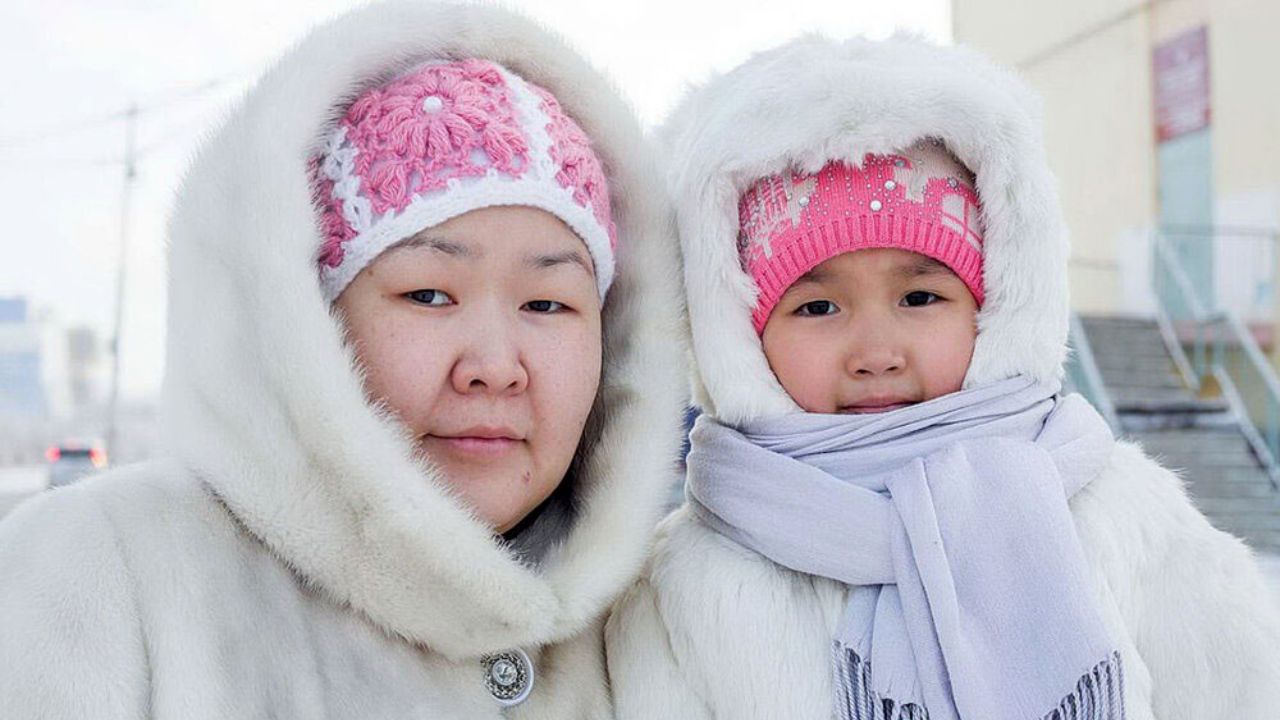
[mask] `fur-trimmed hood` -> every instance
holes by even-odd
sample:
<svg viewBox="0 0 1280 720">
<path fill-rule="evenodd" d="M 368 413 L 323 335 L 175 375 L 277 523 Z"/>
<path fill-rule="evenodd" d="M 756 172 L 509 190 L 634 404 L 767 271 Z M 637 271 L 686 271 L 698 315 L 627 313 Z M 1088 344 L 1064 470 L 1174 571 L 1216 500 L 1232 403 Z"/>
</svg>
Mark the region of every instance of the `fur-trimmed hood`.
<svg viewBox="0 0 1280 720">
<path fill-rule="evenodd" d="M 813 173 L 834 159 L 859 165 L 867 153 L 886 154 L 927 138 L 939 138 L 974 174 L 983 205 L 986 302 L 978 315 L 979 334 L 965 386 L 1026 374 L 1041 380 L 1061 377 L 1068 329 L 1067 236 L 1042 143 L 1038 101 L 1016 77 L 971 51 L 903 37 L 881 42 L 856 39 L 840 42 L 810 35 L 761 54 L 690 92 L 661 130 L 672 164 L 670 179 L 684 259 L 699 401 L 722 420 L 733 424 L 753 417 L 799 411 L 770 369 L 750 319 L 757 289 L 739 261 L 738 240 L 738 197 L 756 179 L 792 168 Z"/>
<path fill-rule="evenodd" d="M 685 379 L 681 367 L 678 266 L 656 164 L 632 112 L 611 85 L 556 37 L 522 17 L 491 6 L 397 2 L 373 5 L 338 18 L 313 32 L 268 71 L 203 147 L 181 189 L 170 227 L 168 368 L 163 390 L 163 420 L 168 447 L 212 489 L 239 522 L 313 588 L 363 614 L 389 632 L 455 658 L 561 640 L 585 628 L 637 573 L 675 468 Z M 322 298 L 315 261 L 321 241 L 306 168 L 325 132 L 353 96 L 389 74 L 431 57 L 487 57 L 551 91 L 591 138 L 608 176 L 618 234 L 618 273 L 603 310 L 605 356 L 599 397 L 584 440 L 587 453 L 572 491 L 573 518 L 535 564 L 523 560 L 447 492 L 438 475 L 422 468 L 397 424 L 368 403 L 340 325 Z"/>
</svg>

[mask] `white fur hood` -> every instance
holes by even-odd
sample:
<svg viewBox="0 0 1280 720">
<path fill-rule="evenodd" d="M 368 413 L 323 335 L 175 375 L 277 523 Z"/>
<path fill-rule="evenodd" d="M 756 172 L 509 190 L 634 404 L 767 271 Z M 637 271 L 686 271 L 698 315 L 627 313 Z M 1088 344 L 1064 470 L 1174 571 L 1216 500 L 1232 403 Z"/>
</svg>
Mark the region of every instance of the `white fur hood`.
<svg viewBox="0 0 1280 720">
<path fill-rule="evenodd" d="M 315 589 L 365 615 L 389 632 L 453 657 L 470 657 L 502 648 L 545 644 L 563 639 L 585 628 L 637 573 L 676 463 L 685 379 L 681 367 L 678 266 L 656 166 L 633 114 L 610 84 L 553 35 L 515 14 L 490 6 L 390 2 L 358 10 L 317 29 L 271 68 L 203 147 L 183 185 L 171 223 L 168 365 L 164 386 L 163 419 L 169 449 L 211 488 L 241 524 Z M 348 101 L 367 85 L 426 57 L 485 57 L 550 90 L 593 140 L 607 172 L 618 229 L 618 274 L 604 308 L 605 358 L 601 390 L 585 440 L 588 455 L 573 491 L 574 518 L 535 565 L 522 560 L 446 491 L 437 475 L 421 467 L 395 423 L 367 403 L 340 327 L 322 298 L 315 261 L 321 241 L 305 168 L 325 130 Z"/>
<path fill-rule="evenodd" d="M 1067 246 L 1066 231 L 1041 141 L 1038 102 L 1018 79 L 966 48 L 938 47 L 910 37 L 881 42 L 806 37 L 755 56 L 732 71 L 690 92 L 661 131 L 672 160 L 671 183 L 683 252 L 700 403 L 724 421 L 733 423 L 754 417 L 798 411 L 772 374 L 750 321 L 756 290 L 738 255 L 738 197 L 755 179 L 791 168 L 813 173 L 834 159 L 859 165 L 866 153 L 887 154 L 925 138 L 938 138 L 974 172 L 983 207 L 986 302 L 978 317 L 979 332 L 966 386 L 1023 374 L 1044 380 L 1060 377 L 1068 329 Z"/>
</svg>

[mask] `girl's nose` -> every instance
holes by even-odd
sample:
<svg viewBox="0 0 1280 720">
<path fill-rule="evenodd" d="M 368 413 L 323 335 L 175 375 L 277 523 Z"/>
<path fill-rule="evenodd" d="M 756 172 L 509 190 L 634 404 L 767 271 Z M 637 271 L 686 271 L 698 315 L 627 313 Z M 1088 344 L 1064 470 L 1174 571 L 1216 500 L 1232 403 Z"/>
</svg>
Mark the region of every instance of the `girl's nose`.
<svg viewBox="0 0 1280 720">
<path fill-rule="evenodd" d="M 860 376 L 876 376 L 895 373 L 901 370 L 904 364 L 899 353 L 895 353 L 886 348 L 877 348 L 864 351 L 858 354 L 856 358 L 852 358 L 850 367 L 853 374 Z"/>
<path fill-rule="evenodd" d="M 898 373 L 906 367 L 906 356 L 903 345 L 894 329 L 894 321 L 890 318 L 878 318 L 866 317 L 854 322 L 850 332 L 846 361 L 846 369 L 850 374 L 860 377 L 870 377 Z"/>
</svg>

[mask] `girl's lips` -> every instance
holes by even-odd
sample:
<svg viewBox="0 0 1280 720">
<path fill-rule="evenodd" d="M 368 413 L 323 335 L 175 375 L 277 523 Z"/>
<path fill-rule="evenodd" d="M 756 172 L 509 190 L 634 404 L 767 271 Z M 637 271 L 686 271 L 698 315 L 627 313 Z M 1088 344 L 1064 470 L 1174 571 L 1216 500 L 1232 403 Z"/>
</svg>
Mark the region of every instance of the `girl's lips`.
<svg viewBox="0 0 1280 720">
<path fill-rule="evenodd" d="M 877 401 L 858 404 L 842 407 L 840 412 L 855 414 L 870 414 L 887 412 L 907 407 L 914 403 L 908 402 L 881 402 Z"/>
</svg>

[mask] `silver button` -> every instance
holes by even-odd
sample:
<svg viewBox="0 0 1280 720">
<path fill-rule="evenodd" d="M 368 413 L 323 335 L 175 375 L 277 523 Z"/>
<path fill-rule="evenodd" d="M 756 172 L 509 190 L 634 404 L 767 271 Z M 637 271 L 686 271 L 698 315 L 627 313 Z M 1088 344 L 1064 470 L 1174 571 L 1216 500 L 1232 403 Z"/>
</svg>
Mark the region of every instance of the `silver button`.
<svg viewBox="0 0 1280 720">
<path fill-rule="evenodd" d="M 879 211 L 882 209 L 882 205 L 881 201 L 877 200 L 872 200 L 870 203 L 870 209 L 873 211 Z"/>
<path fill-rule="evenodd" d="M 892 180 L 889 180 L 884 183 L 884 188 L 891 191 L 896 188 L 896 182 Z"/>
<path fill-rule="evenodd" d="M 491 669 L 490 674 L 494 681 L 500 686 L 505 687 L 509 687 L 517 683 L 518 675 L 518 670 L 515 664 L 506 659 L 500 659 L 495 663 Z"/>
<path fill-rule="evenodd" d="M 530 657 L 523 651 L 518 648 L 482 657 L 482 665 L 484 672 L 484 683 L 491 696 L 505 707 L 515 706 L 523 702 L 531 692 L 534 682 L 534 672 Z"/>
</svg>

